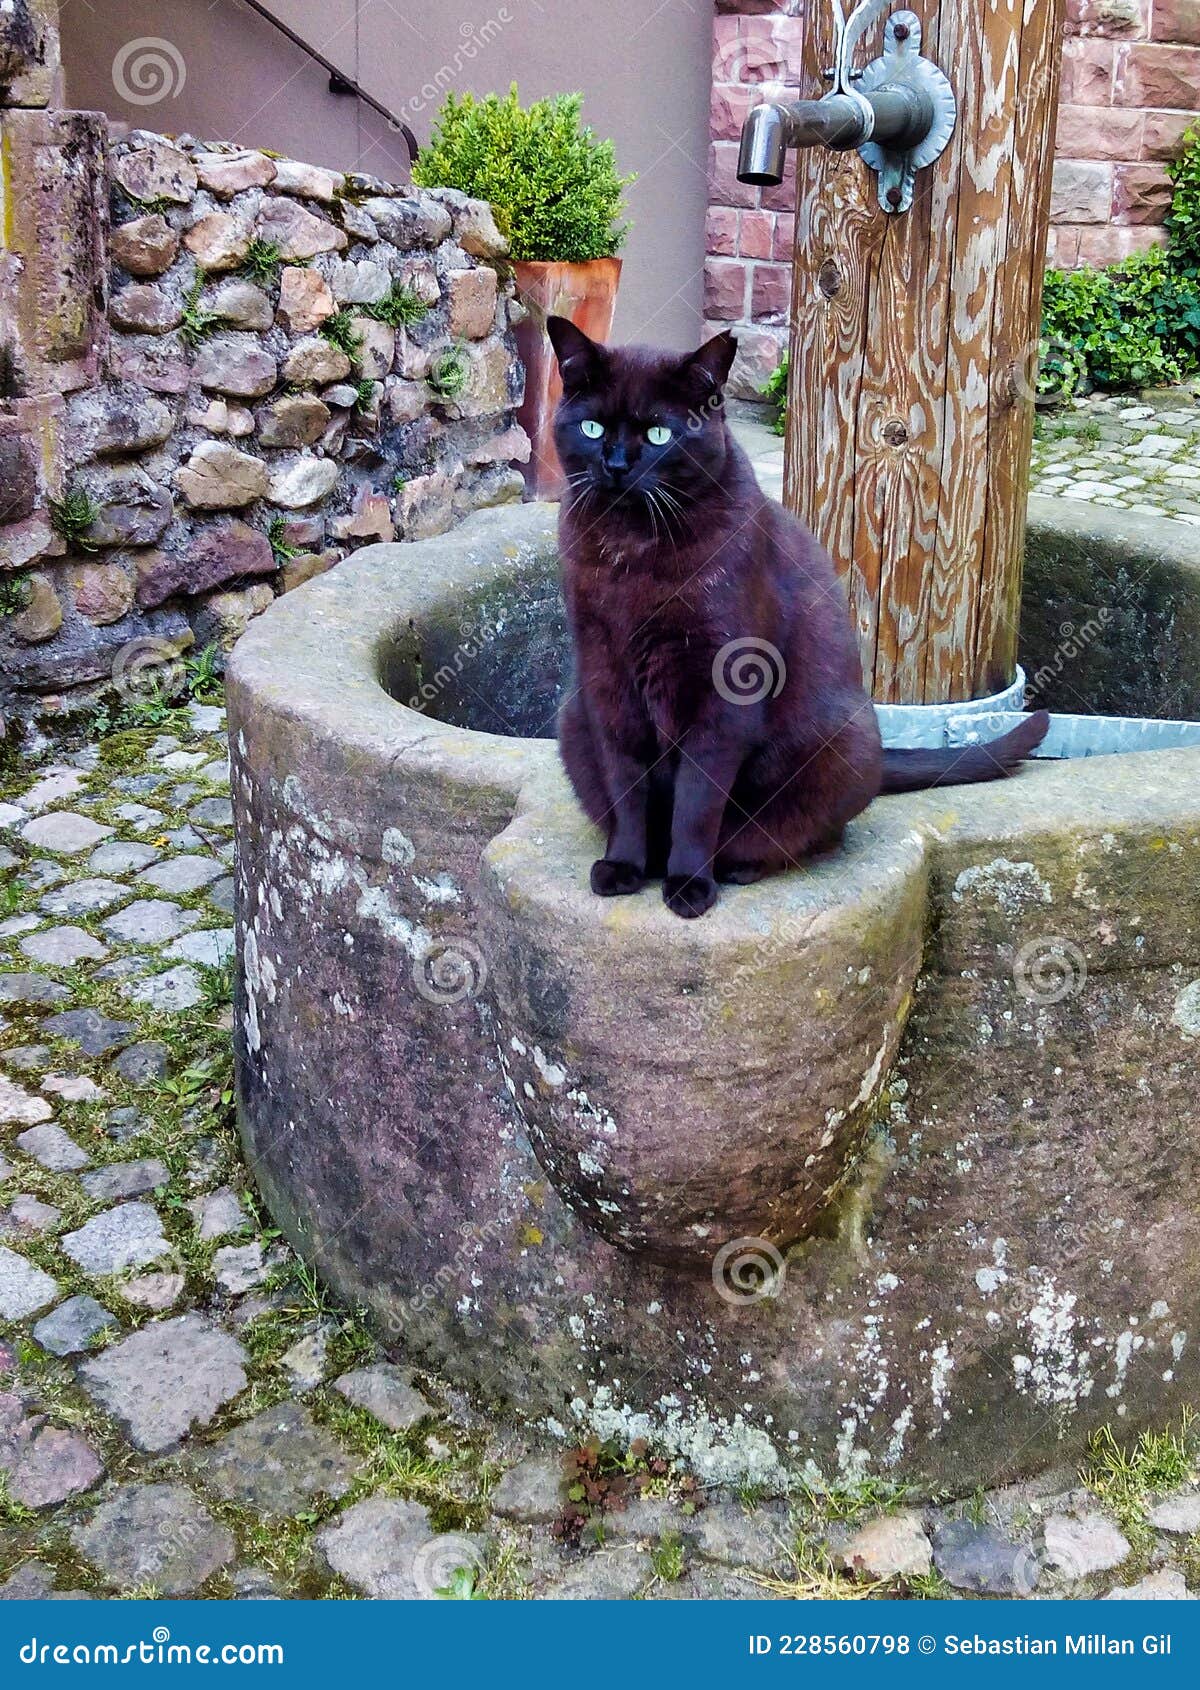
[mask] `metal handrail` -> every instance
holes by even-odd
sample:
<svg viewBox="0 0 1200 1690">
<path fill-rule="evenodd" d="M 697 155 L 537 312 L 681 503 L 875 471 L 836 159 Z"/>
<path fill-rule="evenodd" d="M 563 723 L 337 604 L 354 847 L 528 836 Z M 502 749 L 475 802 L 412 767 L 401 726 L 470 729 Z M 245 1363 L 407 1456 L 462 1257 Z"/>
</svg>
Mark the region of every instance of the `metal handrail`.
<svg viewBox="0 0 1200 1690">
<path fill-rule="evenodd" d="M 386 120 L 389 127 L 403 135 L 409 154 L 410 163 L 416 160 L 419 149 L 415 134 L 407 123 L 398 118 L 379 101 L 271 12 L 257 0 L 242 0 L 246 5 L 285 36 L 289 41 L 317 63 L 340 85 L 339 91 L 343 90 L 356 96 Z"/>
</svg>

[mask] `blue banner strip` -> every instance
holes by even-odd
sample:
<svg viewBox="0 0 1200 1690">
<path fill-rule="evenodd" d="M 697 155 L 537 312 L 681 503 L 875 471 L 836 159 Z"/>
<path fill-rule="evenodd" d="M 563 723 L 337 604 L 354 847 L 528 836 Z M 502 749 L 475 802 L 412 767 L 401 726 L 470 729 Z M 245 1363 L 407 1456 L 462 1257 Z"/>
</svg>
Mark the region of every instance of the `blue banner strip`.
<svg viewBox="0 0 1200 1690">
<path fill-rule="evenodd" d="M 146 1683 L 228 1674 L 234 1682 L 340 1690 L 346 1672 L 380 1686 L 456 1687 L 474 1680 L 489 1690 L 537 1690 L 550 1683 L 572 1690 L 632 1690 L 698 1682 L 741 1686 L 811 1682 L 867 1687 L 1010 1684 L 1195 1686 L 1200 1658 L 1200 1612 L 1192 1602 L 986 1601 L 503 1603 L 17 1602 L 0 1605 L 0 1686 L 130 1679 Z"/>
</svg>

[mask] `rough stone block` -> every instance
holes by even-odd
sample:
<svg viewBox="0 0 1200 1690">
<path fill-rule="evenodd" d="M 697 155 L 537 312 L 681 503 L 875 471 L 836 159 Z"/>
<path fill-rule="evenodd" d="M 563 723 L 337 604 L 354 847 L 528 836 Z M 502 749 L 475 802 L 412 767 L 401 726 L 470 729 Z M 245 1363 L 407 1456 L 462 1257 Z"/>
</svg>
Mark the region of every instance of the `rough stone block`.
<svg viewBox="0 0 1200 1690">
<path fill-rule="evenodd" d="M 136 218 L 113 229 L 110 238 L 110 253 L 114 261 L 134 276 L 154 277 L 162 274 L 174 260 L 179 250 L 180 237 L 159 212 Z"/>
<path fill-rule="evenodd" d="M 53 95 L 54 79 L 59 57 L 58 6 L 53 0 L 9 0 L 0 10 L 0 106 L 39 108 L 50 105 Z"/>
<path fill-rule="evenodd" d="M 1184 138 L 1196 121 L 1194 114 L 1168 111 L 1146 111 L 1144 115 L 1142 157 L 1167 161 L 1178 157 L 1181 151 Z"/>
<path fill-rule="evenodd" d="M 1099 161 L 1058 159 L 1054 166 L 1051 196 L 1051 219 L 1057 223 L 1103 223 L 1108 221 L 1112 205 L 1113 185 L 1113 165 Z"/>
<path fill-rule="evenodd" d="M 1061 92 L 1060 97 L 1063 104 L 1110 106 L 1113 101 L 1114 47 L 1107 41 L 1067 39 L 1063 47 Z"/>
<path fill-rule="evenodd" d="M 1116 49 L 1113 104 L 1124 107 L 1169 108 L 1194 112 L 1200 111 L 1200 47 L 1134 43 Z"/>
<path fill-rule="evenodd" d="M 706 317 L 730 323 L 741 321 L 747 314 L 749 267 L 739 259 L 709 259 L 704 266 L 704 292 L 703 309 Z"/>
<path fill-rule="evenodd" d="M 742 211 L 739 221 L 739 253 L 744 258 L 770 260 L 773 254 L 775 217 L 770 211 Z"/>
<path fill-rule="evenodd" d="M 1056 146 L 1059 159 L 1082 160 L 1132 160 L 1141 156 L 1146 115 L 1139 111 L 1087 106 L 1061 105 L 1058 114 Z"/>
<path fill-rule="evenodd" d="M 104 172 L 105 122 L 97 113 L 11 111 L 0 114 L 0 142 L 5 150 L 6 212 L 1 249 L 15 253 L 16 263 L 0 263 L 0 325 L 20 322 L 20 336 L 11 333 L 26 392 L 68 391 L 95 377 L 107 330 L 100 304 L 106 293 L 104 242 L 105 211 Z"/>
<path fill-rule="evenodd" d="M 1200 46 L 1200 0 L 1153 0 L 1153 13 L 1150 33 L 1154 41 Z"/>
<path fill-rule="evenodd" d="M 1165 170 L 1154 164 L 1118 164 L 1114 171 L 1113 220 L 1119 224 L 1162 224 L 1171 206 L 1173 186 Z"/>
<path fill-rule="evenodd" d="M 706 216 L 706 246 L 708 254 L 718 257 L 732 257 L 738 254 L 738 212 L 732 208 L 721 206 L 710 206 Z"/>
<path fill-rule="evenodd" d="M 756 321 L 781 321 L 787 318 L 790 306 L 791 284 L 791 268 L 781 265 L 754 263 L 751 280 L 751 316 Z"/>
</svg>

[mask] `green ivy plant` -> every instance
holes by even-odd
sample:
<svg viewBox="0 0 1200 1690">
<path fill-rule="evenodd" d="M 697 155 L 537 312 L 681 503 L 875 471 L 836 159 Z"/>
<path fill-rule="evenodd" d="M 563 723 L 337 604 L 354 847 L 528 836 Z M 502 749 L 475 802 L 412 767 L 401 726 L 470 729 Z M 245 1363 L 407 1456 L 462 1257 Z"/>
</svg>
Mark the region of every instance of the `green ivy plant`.
<svg viewBox="0 0 1200 1690">
<path fill-rule="evenodd" d="M 1176 382 L 1195 368 L 1195 350 L 1188 347 L 1188 335 L 1200 331 L 1200 293 L 1175 272 L 1164 249 L 1153 248 L 1103 270 L 1048 271 L 1043 296 L 1043 355 L 1039 379 L 1040 391 L 1069 394 L 1087 385 L 1105 389 L 1139 388 Z"/>
<path fill-rule="evenodd" d="M 629 228 L 623 220 L 623 192 L 636 178 L 618 174 L 612 141 L 601 141 L 581 120 L 582 94 L 557 95 L 522 108 L 515 82 L 505 97 L 493 93 L 478 101 L 470 94 L 449 94 L 440 110 L 428 145 L 422 149 L 412 169 L 412 181 L 422 187 L 450 187 L 492 204 L 498 225 L 509 241 L 516 260 L 579 262 L 616 255 Z"/>
<path fill-rule="evenodd" d="M 785 349 L 781 359 L 762 390 L 763 394 L 774 410 L 771 426 L 775 433 L 782 436 L 786 430 L 789 367 L 790 363 L 789 354 Z"/>
</svg>

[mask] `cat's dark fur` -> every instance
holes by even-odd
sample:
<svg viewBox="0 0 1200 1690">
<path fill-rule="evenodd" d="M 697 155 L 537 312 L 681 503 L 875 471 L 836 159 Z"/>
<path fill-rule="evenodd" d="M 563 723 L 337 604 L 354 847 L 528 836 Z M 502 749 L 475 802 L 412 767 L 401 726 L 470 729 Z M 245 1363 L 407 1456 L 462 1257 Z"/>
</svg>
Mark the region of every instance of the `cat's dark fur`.
<svg viewBox="0 0 1200 1690">
<path fill-rule="evenodd" d="M 837 844 L 846 824 L 882 792 L 991 779 L 1007 773 L 1042 740 L 1049 720 L 1039 712 L 992 745 L 958 752 L 883 752 L 873 705 L 866 694 L 842 585 L 827 554 L 801 522 L 761 492 L 747 458 L 726 429 L 722 398 L 736 343 L 724 333 L 685 358 L 640 347 L 603 348 L 562 318 L 548 322 L 565 389 L 556 420 L 556 445 L 568 483 L 559 518 L 565 597 L 575 656 L 575 684 L 559 715 L 559 742 L 567 772 L 586 813 L 606 833 L 607 849 L 590 873 L 593 891 L 604 896 L 635 893 L 649 877 L 662 877 L 664 901 L 680 917 L 699 917 L 716 902 L 718 882 L 748 883 Z M 655 446 L 646 431 L 666 427 L 671 439 Z"/>
</svg>

